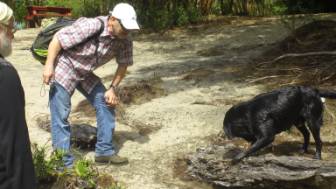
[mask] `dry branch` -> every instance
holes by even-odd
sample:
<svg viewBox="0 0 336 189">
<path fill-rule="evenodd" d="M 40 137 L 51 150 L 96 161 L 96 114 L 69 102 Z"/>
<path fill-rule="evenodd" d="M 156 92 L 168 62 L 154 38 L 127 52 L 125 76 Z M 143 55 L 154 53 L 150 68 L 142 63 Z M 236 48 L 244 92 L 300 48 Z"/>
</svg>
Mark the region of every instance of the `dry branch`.
<svg viewBox="0 0 336 189">
<path fill-rule="evenodd" d="M 336 55 L 336 51 L 318 51 L 320 52 L 315 52 L 299 53 L 290 53 L 282 55 L 270 61 L 268 61 L 260 63 L 261 64 L 273 63 L 286 58 L 291 57 L 303 57 L 310 56 L 327 55 Z"/>
<path fill-rule="evenodd" d="M 274 75 L 270 76 L 267 76 L 259 78 L 258 78 L 248 81 L 248 83 L 253 83 L 261 81 L 267 79 L 281 77 L 292 76 L 290 75 Z"/>
</svg>

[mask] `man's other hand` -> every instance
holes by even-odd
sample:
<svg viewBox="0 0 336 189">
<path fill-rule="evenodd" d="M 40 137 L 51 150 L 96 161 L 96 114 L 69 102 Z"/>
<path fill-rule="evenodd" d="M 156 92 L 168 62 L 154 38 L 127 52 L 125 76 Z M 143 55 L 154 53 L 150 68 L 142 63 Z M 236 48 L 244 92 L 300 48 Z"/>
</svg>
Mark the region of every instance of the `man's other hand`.
<svg viewBox="0 0 336 189">
<path fill-rule="evenodd" d="M 108 89 L 105 93 L 104 98 L 105 96 L 105 100 L 108 106 L 115 106 L 119 104 L 119 99 L 117 95 L 116 94 L 116 93 L 113 88 Z"/>
<path fill-rule="evenodd" d="M 54 75 L 54 69 L 52 64 L 50 65 L 51 64 L 46 64 L 44 68 L 43 77 L 43 82 L 48 85 L 49 85 L 49 84 L 51 80 Z"/>
</svg>

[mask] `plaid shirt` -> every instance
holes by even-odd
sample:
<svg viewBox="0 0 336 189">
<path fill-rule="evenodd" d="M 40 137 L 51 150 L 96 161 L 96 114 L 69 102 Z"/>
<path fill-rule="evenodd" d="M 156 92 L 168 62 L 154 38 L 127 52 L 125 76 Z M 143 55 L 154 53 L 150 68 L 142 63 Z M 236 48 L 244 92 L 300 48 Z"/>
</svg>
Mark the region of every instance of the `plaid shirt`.
<svg viewBox="0 0 336 189">
<path fill-rule="evenodd" d="M 107 28 L 107 21 L 108 17 L 101 16 L 96 18 L 79 18 L 75 23 L 62 29 L 55 34 L 60 43 L 63 50 L 60 53 L 56 59 L 55 75 L 54 80 L 61 85 L 71 94 L 79 83 L 87 93 L 90 93 L 97 83 L 101 80 L 92 71 L 106 63 L 115 57 L 118 64 L 131 65 L 133 64 L 133 42 L 129 39 L 118 39 L 110 35 Z M 99 35 L 98 39 L 91 39 L 83 44 L 79 44 L 84 41 L 89 37 L 100 31 L 101 23 L 97 18 L 99 18 L 103 21 L 105 26 L 103 32 Z M 96 49 L 98 46 L 97 55 L 96 57 Z"/>
</svg>

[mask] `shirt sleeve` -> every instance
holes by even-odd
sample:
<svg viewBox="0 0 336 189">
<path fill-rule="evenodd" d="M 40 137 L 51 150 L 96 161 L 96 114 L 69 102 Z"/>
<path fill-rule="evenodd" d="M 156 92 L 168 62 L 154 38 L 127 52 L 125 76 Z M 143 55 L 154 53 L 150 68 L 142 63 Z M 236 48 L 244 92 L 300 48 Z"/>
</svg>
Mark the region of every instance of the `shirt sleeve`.
<svg viewBox="0 0 336 189">
<path fill-rule="evenodd" d="M 64 28 L 63 28 L 55 34 L 60 43 L 62 48 L 66 50 L 67 49 L 71 48 L 84 41 L 91 36 L 95 34 L 99 31 L 101 26 L 101 22 L 97 19 L 93 18 L 86 18 L 82 17 L 84 18 L 79 18 L 76 22 L 71 25 Z"/>
<path fill-rule="evenodd" d="M 116 56 L 116 61 L 118 64 L 122 64 L 130 66 L 131 65 L 133 65 L 133 42 L 131 40 L 127 39 L 121 44 L 121 46 Z"/>
</svg>

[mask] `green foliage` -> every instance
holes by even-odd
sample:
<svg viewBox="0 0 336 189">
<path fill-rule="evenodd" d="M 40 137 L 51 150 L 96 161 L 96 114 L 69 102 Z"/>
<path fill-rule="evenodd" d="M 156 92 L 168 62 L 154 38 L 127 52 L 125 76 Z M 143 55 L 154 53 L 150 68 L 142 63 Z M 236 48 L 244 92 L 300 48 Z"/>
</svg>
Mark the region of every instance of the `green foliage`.
<svg viewBox="0 0 336 189">
<path fill-rule="evenodd" d="M 76 18 L 81 16 L 82 12 L 83 3 L 82 0 L 49 0 L 45 1 L 42 1 L 45 3 L 42 5 L 47 6 L 54 6 L 61 7 L 72 8 L 72 16 Z"/>
<path fill-rule="evenodd" d="M 79 178 L 88 182 L 89 187 L 93 187 L 92 188 L 96 187 L 96 179 L 99 174 L 97 170 L 94 169 L 93 164 L 91 161 L 86 160 L 82 159 L 83 160 L 78 160 L 75 164 L 74 169 L 75 175 L 79 177 Z"/>
<path fill-rule="evenodd" d="M 279 1 L 275 3 L 274 4 L 272 7 L 272 13 L 276 15 L 282 15 L 287 13 L 288 11 L 288 7 L 286 6 L 284 2 L 280 1 Z"/>
<path fill-rule="evenodd" d="M 188 12 L 183 8 L 185 7 L 179 6 L 176 11 L 176 15 L 175 16 L 176 20 L 176 24 L 177 26 L 181 26 L 186 24 L 189 23 L 189 19 Z"/>
<path fill-rule="evenodd" d="M 46 153 L 46 147 L 39 147 L 35 142 L 32 146 L 32 153 L 33 161 L 37 178 L 38 181 L 43 182 L 48 182 L 52 181 L 56 178 L 58 173 L 57 170 L 60 168 L 64 167 L 64 165 L 62 159 L 64 153 L 60 151 L 56 151 L 52 153 L 49 159 L 50 160 L 47 160 Z"/>
<path fill-rule="evenodd" d="M 188 18 L 190 23 L 195 23 L 201 20 L 201 11 L 195 7 L 194 6 L 190 6 L 187 11 L 188 11 Z"/>
<path fill-rule="evenodd" d="M 94 0 L 86 0 L 82 2 L 83 4 L 84 5 L 79 8 L 79 12 L 82 16 L 83 15 L 87 17 L 94 17 L 100 15 L 100 9 L 99 4 L 100 6 L 100 1 Z"/>
<path fill-rule="evenodd" d="M 66 169 L 62 160 L 63 155 L 64 157 L 64 152 L 58 150 L 53 152 L 48 159 L 46 152 L 46 146 L 40 147 L 35 143 L 32 146 L 32 153 L 35 170 L 38 181 L 42 188 L 50 188 L 50 185 L 56 186 L 56 188 L 64 188 L 73 189 L 77 188 L 90 189 L 98 188 L 107 189 L 125 189 L 126 187 L 121 184 L 113 179 L 111 175 L 104 174 L 100 174 L 97 168 L 92 161 L 81 159 L 77 160 L 74 164 L 74 167 L 71 169 Z"/>
<path fill-rule="evenodd" d="M 23 22 L 24 20 L 25 15 L 27 15 L 27 10 L 26 5 L 23 1 L 22 3 L 16 3 L 15 6 L 14 11 L 15 9 L 14 14 L 15 18 L 17 22 Z"/>
<path fill-rule="evenodd" d="M 222 13 L 222 7 L 218 4 L 213 4 L 212 8 L 211 9 L 211 14 L 214 15 L 221 15 Z"/>
<path fill-rule="evenodd" d="M 26 1 L 22 0 L 20 1 L 16 1 L 14 9 L 17 21 L 24 22 L 24 17 L 27 13 L 26 7 L 29 5 L 33 5 L 56 6 L 72 8 L 72 15 L 76 18 L 83 16 L 88 17 L 92 17 L 100 15 L 107 15 L 109 10 L 115 5 L 120 2 L 127 2 L 131 4 L 135 7 L 142 28 L 148 28 L 156 30 L 160 30 L 172 27 L 173 26 L 180 26 L 201 21 L 203 16 L 207 17 L 210 15 L 237 15 L 256 16 L 277 15 L 303 13 L 310 13 L 334 11 L 336 10 L 332 0 L 325 1 L 313 0 L 299 0 L 295 1 L 291 0 L 190 0 L 186 1 L 166 0 L 43 0 L 45 1 L 37 0 Z M 210 6 L 201 6 L 206 4 Z M 14 6 L 13 2 L 11 5 Z"/>
<path fill-rule="evenodd" d="M 143 26 L 154 29 L 155 30 L 160 30 L 166 28 L 167 28 L 173 25 L 172 16 L 173 16 L 168 10 L 164 9 L 158 10 L 154 9 L 150 9 L 145 12 L 144 11 L 144 16 L 141 16 L 143 22 L 141 22 Z"/>
</svg>

